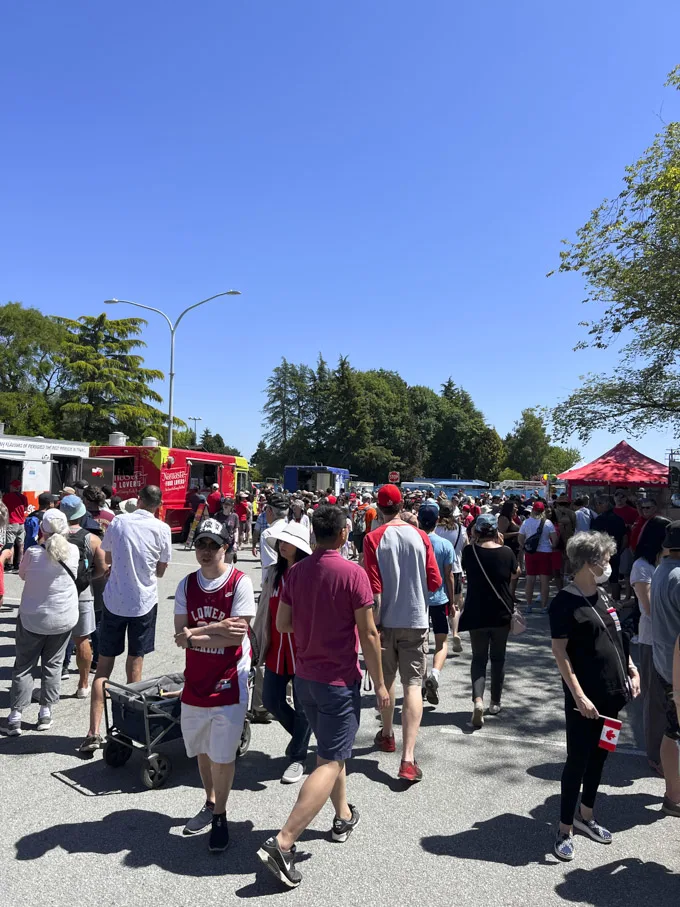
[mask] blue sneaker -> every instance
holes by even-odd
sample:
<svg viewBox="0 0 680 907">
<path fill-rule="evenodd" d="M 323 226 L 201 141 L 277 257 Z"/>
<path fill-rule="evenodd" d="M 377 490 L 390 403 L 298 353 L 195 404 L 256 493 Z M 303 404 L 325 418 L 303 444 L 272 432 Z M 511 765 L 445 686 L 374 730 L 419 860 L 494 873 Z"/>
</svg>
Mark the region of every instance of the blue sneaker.
<svg viewBox="0 0 680 907">
<path fill-rule="evenodd" d="M 558 830 L 554 846 L 554 852 L 558 858 L 564 861 L 570 861 L 574 859 L 575 851 L 574 839 L 572 834 L 562 832 Z"/>
</svg>

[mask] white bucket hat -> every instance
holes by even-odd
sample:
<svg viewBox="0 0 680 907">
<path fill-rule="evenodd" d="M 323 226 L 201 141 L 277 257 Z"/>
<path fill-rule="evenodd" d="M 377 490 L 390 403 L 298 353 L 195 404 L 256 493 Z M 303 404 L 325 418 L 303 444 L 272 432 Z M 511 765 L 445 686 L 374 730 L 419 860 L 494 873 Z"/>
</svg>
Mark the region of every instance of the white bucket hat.
<svg viewBox="0 0 680 907">
<path fill-rule="evenodd" d="M 293 545 L 311 556 L 312 552 L 309 541 L 310 537 L 309 530 L 299 523 L 286 523 L 284 522 L 274 528 L 271 534 L 267 536 L 266 541 L 269 547 L 274 549 L 277 541 L 283 541 Z"/>
<path fill-rule="evenodd" d="M 68 522 L 66 516 L 61 510 L 55 509 L 50 509 L 45 512 L 42 518 L 41 527 L 43 534 L 48 535 L 57 534 L 66 535 L 68 532 Z"/>
</svg>

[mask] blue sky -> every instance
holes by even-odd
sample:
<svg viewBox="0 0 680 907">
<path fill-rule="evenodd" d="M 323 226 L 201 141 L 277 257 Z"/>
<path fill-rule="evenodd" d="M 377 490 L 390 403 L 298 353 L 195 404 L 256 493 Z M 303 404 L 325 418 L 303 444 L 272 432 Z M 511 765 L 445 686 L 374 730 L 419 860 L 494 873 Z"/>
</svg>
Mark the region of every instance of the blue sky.
<svg viewBox="0 0 680 907">
<path fill-rule="evenodd" d="M 150 0 L 105 4 L 68 0 L 57 4 L 4 4 L 0 17 L 3 112 L 0 297 L 71 317 L 102 312 L 101 300 L 113 296 L 163 308 L 172 316 L 199 299 L 235 286 L 244 293 L 237 302 L 211 303 L 186 317 L 177 335 L 176 414 L 197 417 L 250 456 L 261 434 L 262 387 L 282 355 L 299 363 L 348 354 L 355 367 L 396 369 L 406 381 L 438 387 L 451 374 L 504 435 L 526 406 L 552 405 L 577 384 L 580 374 L 613 366 L 617 353 L 572 352 L 586 311 L 579 277 L 544 277 L 557 264 L 561 238 L 572 236 L 603 196 L 617 193 L 624 167 L 638 157 L 659 127 L 658 111 L 671 118 L 680 106 L 662 82 L 678 60 L 677 38 L 680 15 L 677 3 L 659 0 L 651 17 L 641 3 L 573 0 L 570 4 L 379 0 L 257 2 Z M 168 371 L 168 336 L 161 318 L 149 316 L 147 364 Z M 624 423 L 613 436 L 599 433 L 583 451 L 591 459 L 628 434 Z M 673 438 L 653 431 L 637 446 L 662 460 Z M 136 313 L 119 306 L 109 316 Z"/>
</svg>

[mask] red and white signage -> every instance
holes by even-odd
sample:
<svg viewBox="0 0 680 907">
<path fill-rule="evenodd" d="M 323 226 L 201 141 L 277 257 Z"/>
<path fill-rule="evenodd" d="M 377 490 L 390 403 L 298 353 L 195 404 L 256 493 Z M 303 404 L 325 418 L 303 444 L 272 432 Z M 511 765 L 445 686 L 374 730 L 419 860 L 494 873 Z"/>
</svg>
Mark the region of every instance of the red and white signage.
<svg viewBox="0 0 680 907">
<path fill-rule="evenodd" d="M 620 720 L 603 716 L 604 722 L 600 740 L 599 747 L 612 752 L 616 749 L 622 725 Z"/>
<path fill-rule="evenodd" d="M 400 473 L 397 471 L 391 471 L 388 475 L 388 482 L 391 484 L 398 484 L 400 481 Z"/>
</svg>

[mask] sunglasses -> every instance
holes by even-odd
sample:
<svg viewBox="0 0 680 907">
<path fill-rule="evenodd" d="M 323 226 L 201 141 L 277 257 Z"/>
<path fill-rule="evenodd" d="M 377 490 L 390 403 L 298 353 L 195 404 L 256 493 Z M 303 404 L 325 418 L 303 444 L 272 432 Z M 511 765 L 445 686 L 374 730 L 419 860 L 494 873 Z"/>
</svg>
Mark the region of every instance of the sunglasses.
<svg viewBox="0 0 680 907">
<path fill-rule="evenodd" d="M 219 550 L 222 547 L 210 539 L 201 539 L 195 542 L 195 546 L 196 550 L 209 550 L 215 552 Z"/>
</svg>

